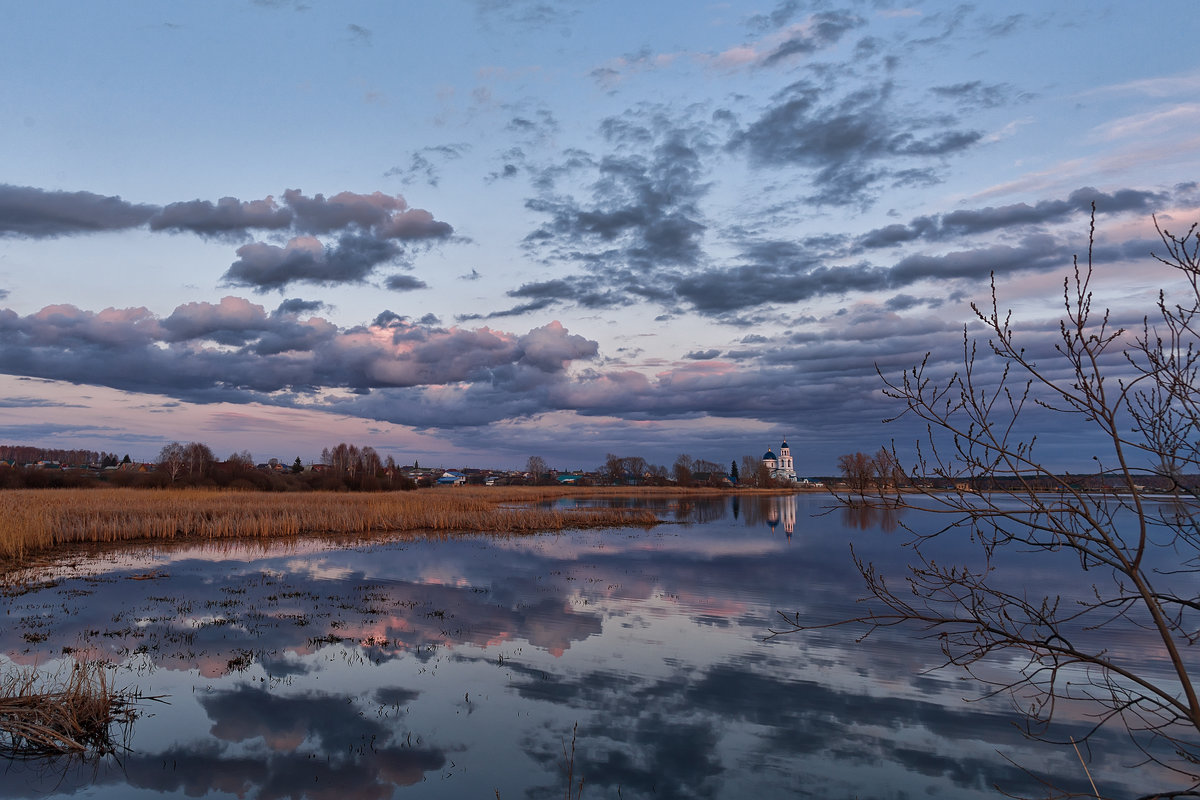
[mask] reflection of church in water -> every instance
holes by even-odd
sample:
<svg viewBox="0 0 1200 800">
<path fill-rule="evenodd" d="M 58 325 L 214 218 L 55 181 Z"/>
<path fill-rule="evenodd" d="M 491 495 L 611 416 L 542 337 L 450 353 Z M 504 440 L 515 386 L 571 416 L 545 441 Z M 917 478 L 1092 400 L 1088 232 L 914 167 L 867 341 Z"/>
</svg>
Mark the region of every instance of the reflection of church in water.
<svg viewBox="0 0 1200 800">
<path fill-rule="evenodd" d="M 797 479 L 789 446 L 787 442 L 783 441 L 780 447 L 780 452 L 778 456 L 769 448 L 762 458 L 762 464 L 768 471 L 772 479 L 785 480 L 795 482 Z"/>
<path fill-rule="evenodd" d="M 766 520 L 772 531 L 772 533 L 781 522 L 789 541 L 795 528 L 797 509 L 796 498 L 793 494 L 784 496 L 775 496 L 768 498 L 770 504 L 767 509 Z"/>
</svg>

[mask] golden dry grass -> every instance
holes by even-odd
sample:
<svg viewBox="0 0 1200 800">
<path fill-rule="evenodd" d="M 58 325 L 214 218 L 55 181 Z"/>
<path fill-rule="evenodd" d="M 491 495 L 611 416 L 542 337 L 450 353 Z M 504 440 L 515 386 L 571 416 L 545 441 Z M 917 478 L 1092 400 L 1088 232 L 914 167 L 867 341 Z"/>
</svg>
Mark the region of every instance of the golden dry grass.
<svg viewBox="0 0 1200 800">
<path fill-rule="evenodd" d="M 654 525 L 659 521 L 652 510 L 632 508 L 588 508 L 552 509 L 532 507 L 534 503 L 564 496 L 702 496 L 714 490 L 585 489 L 557 487 L 464 487 L 393 493 L 273 493 L 194 489 L 166 491 L 135 489 L 24 490 L 0 491 L 0 568 L 18 566 L 28 558 L 68 544 L 259 537 L 292 537 L 310 534 L 365 534 L 401 531 L 482 531 L 514 533 L 582 528 Z"/>
<path fill-rule="evenodd" d="M 127 726 L 137 716 L 131 698 L 112 688 L 106 667 L 97 663 L 75 663 L 65 678 L 44 675 L 33 669 L 9 669 L 0 681 L 0 750 L 15 758 L 36 758 L 62 755 L 95 756 L 113 752 L 118 748 L 113 726 Z"/>
</svg>

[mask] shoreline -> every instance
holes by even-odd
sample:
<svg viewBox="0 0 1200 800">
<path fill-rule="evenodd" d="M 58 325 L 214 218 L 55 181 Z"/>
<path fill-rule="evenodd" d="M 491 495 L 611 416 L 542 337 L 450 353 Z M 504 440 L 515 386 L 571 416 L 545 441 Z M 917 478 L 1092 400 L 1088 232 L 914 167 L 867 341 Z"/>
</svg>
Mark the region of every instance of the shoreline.
<svg viewBox="0 0 1200 800">
<path fill-rule="evenodd" d="M 763 489 L 648 487 L 460 487 L 374 493 L 321 492 L 287 493 L 205 489 L 153 490 L 122 488 L 82 489 L 19 489 L 0 492 L 0 575 L 28 566 L 30 561 L 74 545 L 114 543 L 151 545 L 162 542 L 281 538 L 352 534 L 371 535 L 412 531 L 521 534 L 604 527 L 650 527 L 666 522 L 652 510 L 638 507 L 592 506 L 565 509 L 537 508 L 536 504 L 563 498 L 654 498 L 684 500 L 710 497 L 799 493 L 794 489 Z"/>
</svg>

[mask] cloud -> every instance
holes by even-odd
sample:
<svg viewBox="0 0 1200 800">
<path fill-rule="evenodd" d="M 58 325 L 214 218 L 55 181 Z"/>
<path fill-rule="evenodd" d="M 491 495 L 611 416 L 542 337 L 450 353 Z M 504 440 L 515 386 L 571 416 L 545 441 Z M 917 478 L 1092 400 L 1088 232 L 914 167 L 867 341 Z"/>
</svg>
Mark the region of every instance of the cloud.
<svg viewBox="0 0 1200 800">
<path fill-rule="evenodd" d="M 177 307 L 171 315 L 161 321 L 161 327 L 165 332 L 164 339 L 168 341 L 183 341 L 195 339 L 211 339 L 222 344 L 244 344 L 247 339 L 268 329 L 269 318 L 263 308 L 239 297 L 224 297 L 218 304 L 199 302 L 188 303 Z"/>
<path fill-rule="evenodd" d="M 557 25 L 566 34 L 566 26 L 578 13 L 578 0 L 558 0 L 551 2 L 544 0 L 472 0 L 482 18 L 490 20 L 497 19 L 509 24 L 538 29 Z"/>
<path fill-rule="evenodd" d="M 460 159 L 471 147 L 466 144 L 458 143 L 426 147 L 411 153 L 409 165 L 405 167 L 396 166 L 385 172 L 383 177 L 400 177 L 406 184 L 421 180 L 434 188 L 440 184 L 440 167 L 442 163 Z"/>
<path fill-rule="evenodd" d="M 1066 199 L 1040 201 L 1032 205 L 1021 203 L 977 209 L 964 209 L 933 217 L 917 217 L 906 224 L 896 224 L 872 230 L 859 237 L 858 246 L 868 249 L 890 247 L 914 241 L 942 241 L 955 238 L 973 236 L 988 232 L 1061 221 L 1077 214 L 1090 212 L 1093 202 L 1099 214 L 1112 214 L 1133 211 L 1148 215 L 1168 200 L 1166 193 L 1143 190 L 1125 189 L 1107 193 L 1088 186 L 1073 191 Z"/>
<path fill-rule="evenodd" d="M 237 297 L 225 297 L 218 303 L 187 303 L 160 319 L 143 308 L 85 311 L 72 306 L 50 306 L 23 318 L 10 310 L 0 310 L 0 372 L 93 384 L 202 402 L 217 400 L 292 405 L 318 404 L 315 393 L 333 389 L 363 393 L 386 388 L 428 388 L 435 394 L 460 381 L 518 395 L 542 392 L 546 383 L 558 381 L 571 363 L 593 359 L 598 354 L 598 343 L 568 331 L 556 321 L 519 335 L 490 329 L 441 328 L 429 314 L 416 324 L 391 312 L 383 312 L 371 325 L 342 329 L 319 317 L 299 318 L 294 312 L 269 313 L 261 306 Z"/>
<path fill-rule="evenodd" d="M 1141 139 L 1175 133 L 1180 130 L 1194 129 L 1200 121 L 1200 103 L 1182 103 L 1109 121 L 1093 130 L 1090 138 L 1102 141 Z"/>
<path fill-rule="evenodd" d="M 311 234 L 324 234 L 356 227 L 373 233 L 380 238 L 392 238 L 409 240 L 446 237 L 452 232 L 452 228 L 444 222 L 436 222 L 428 211 L 410 208 L 402 196 L 375 192 L 369 195 L 343 191 L 328 198 L 319 193 L 310 198 L 300 190 L 289 189 L 284 192 L 284 199 L 295 215 L 295 226 L 301 232 Z"/>
<path fill-rule="evenodd" d="M 544 188 L 541 195 L 526 202 L 527 207 L 550 218 L 524 238 L 527 246 L 554 259 L 578 261 L 600 266 L 644 271 L 664 265 L 695 264 L 701 259 L 701 240 L 706 228 L 697 202 L 709 191 L 702 156 L 713 149 L 705 126 L 681 124 L 657 109 L 640 109 L 624 116 L 605 119 L 600 130 L 614 151 L 597 161 L 571 156 L 549 171 L 593 169 L 590 198 L 582 199 L 552 192 L 553 177 L 534 183 Z"/>
<path fill-rule="evenodd" d="M 362 26 L 355 24 L 348 24 L 346 27 L 347 31 L 353 42 L 367 46 L 371 46 L 373 34 L 371 30 Z"/>
<path fill-rule="evenodd" d="M 228 285 L 250 287 L 259 292 L 284 288 L 294 282 L 329 284 L 362 282 L 379 265 L 396 259 L 402 252 L 396 244 L 369 236 L 345 234 L 334 245 L 326 246 L 312 236 L 295 237 L 283 247 L 260 242 L 244 245 L 237 250 L 238 260 L 231 265 L 223 277 Z"/>
<path fill-rule="evenodd" d="M 939 98 L 953 101 L 960 110 L 988 109 L 1011 105 L 1015 100 L 1027 100 L 1031 96 L 1025 93 L 1019 93 L 1012 87 L 1006 84 L 986 84 L 981 80 L 930 87 L 930 92 Z"/>
<path fill-rule="evenodd" d="M 533 330 L 518 339 L 518 344 L 522 351 L 519 363 L 532 365 L 545 372 L 562 372 L 571 361 L 595 358 L 598 352 L 598 344 L 579 335 L 571 335 L 559 322 L 555 321 Z"/>
<path fill-rule="evenodd" d="M 848 33 L 867 24 L 863 18 L 851 12 L 838 10 L 815 12 L 803 22 L 790 25 L 780 30 L 775 30 L 758 41 L 728 49 L 706 59 L 717 66 L 728 69 L 746 66 L 762 68 L 773 67 L 801 56 L 808 56 L 836 45 Z M 782 20 L 791 18 L 796 9 L 782 7 L 774 13 L 770 22 L 756 27 L 776 27 L 782 24 Z"/>
<path fill-rule="evenodd" d="M 280 230 L 290 228 L 294 219 L 290 209 L 280 207 L 271 196 L 262 200 L 242 201 L 232 197 L 223 197 L 215 205 L 209 201 L 197 200 L 168 204 L 149 220 L 151 230 L 188 231 L 204 236 L 223 235 L 244 235 L 248 229 Z"/>
<path fill-rule="evenodd" d="M 0 236 L 44 238 L 90 232 L 123 230 L 143 226 L 158 210 L 156 206 L 127 203 L 118 196 L 104 196 L 85 191 L 67 192 L 0 184 Z"/>
<path fill-rule="evenodd" d="M 428 288 L 428 284 L 414 276 L 401 274 L 397 274 L 388 277 L 385 281 L 386 288 L 395 291 L 409 291 Z"/>
<path fill-rule="evenodd" d="M 278 315 L 289 314 L 296 314 L 320 311 L 328 307 L 321 301 L 306 301 L 299 298 L 291 298 L 283 301 L 274 313 Z"/>
<path fill-rule="evenodd" d="M 756 120 L 731 138 L 730 148 L 747 155 L 751 163 L 763 169 L 794 165 L 808 170 L 814 190 L 805 200 L 816 205 L 865 205 L 873 201 L 875 189 L 891 181 L 903 183 L 936 181 L 939 160 L 969 149 L 984 136 L 980 131 L 954 128 L 952 120 L 914 113 L 899 106 L 892 83 L 871 84 L 830 101 L 831 89 L 806 80 L 797 81 L 776 95 L 772 105 Z M 915 166 L 901 168 L 906 162 Z"/>
</svg>

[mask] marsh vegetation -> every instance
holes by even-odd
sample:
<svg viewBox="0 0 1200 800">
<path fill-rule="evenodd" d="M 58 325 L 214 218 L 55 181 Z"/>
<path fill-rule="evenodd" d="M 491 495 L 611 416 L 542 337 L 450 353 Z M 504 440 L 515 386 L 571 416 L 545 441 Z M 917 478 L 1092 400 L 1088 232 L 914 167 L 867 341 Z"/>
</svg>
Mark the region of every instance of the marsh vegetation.
<svg viewBox="0 0 1200 800">
<path fill-rule="evenodd" d="M 545 501 L 568 496 L 611 497 L 697 497 L 717 490 L 535 487 L 464 487 L 426 491 L 395 493 L 279 493 L 189 489 L 158 492 L 130 489 L 52 490 L 17 490 L 0 493 L 0 569 L 19 565 L 32 556 L 66 544 L 201 539 L 291 537 L 315 534 L 365 534 L 416 530 L 513 533 L 604 527 L 651 526 L 661 521 L 651 508 L 609 504 L 563 508 L 546 506 Z"/>
</svg>

